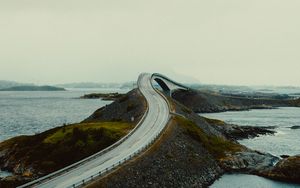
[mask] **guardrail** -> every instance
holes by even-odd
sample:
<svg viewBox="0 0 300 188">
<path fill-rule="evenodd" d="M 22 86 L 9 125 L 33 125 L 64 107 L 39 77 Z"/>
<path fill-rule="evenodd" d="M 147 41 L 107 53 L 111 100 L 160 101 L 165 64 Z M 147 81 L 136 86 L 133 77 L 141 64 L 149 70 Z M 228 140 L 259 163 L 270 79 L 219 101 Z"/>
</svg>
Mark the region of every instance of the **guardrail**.
<svg viewBox="0 0 300 188">
<path fill-rule="evenodd" d="M 150 147 L 155 141 L 158 138 L 158 136 L 159 138 L 166 128 L 166 126 L 164 126 L 163 129 L 160 130 L 158 134 L 156 134 L 154 138 L 146 145 L 135 152 L 129 156 L 122 160 L 114 164 L 109 168 L 107 168 L 104 170 L 98 172 L 88 178 L 85 179 L 77 183 L 76 183 L 69 187 L 69 188 L 73 188 L 80 187 L 94 180 L 94 179 L 105 175 L 112 171 L 112 170 L 117 168 L 124 163 L 129 160 L 136 156 L 140 153 L 144 151 Z M 151 83 L 152 88 L 165 100 L 168 106 L 169 110 L 172 109 L 169 107 L 171 107 L 168 99 L 159 91 L 155 89 Z M 170 119 L 170 112 L 168 115 L 168 122 Z M 150 82 L 152 80 L 152 76 L 151 75 L 151 79 Z"/>
<path fill-rule="evenodd" d="M 118 167 L 122 164 L 136 156 L 143 151 L 144 151 L 150 147 L 155 141 L 157 138 L 161 136 L 161 134 L 165 131 L 163 131 L 166 127 L 165 125 L 162 130 L 160 130 L 158 134 L 155 135 L 155 136 L 148 144 L 141 148 L 137 151 L 121 161 L 118 162 L 112 165 L 111 167 L 99 172 L 86 179 L 74 184 L 71 186 L 69 186 L 74 188 L 82 186 L 96 178 L 100 177 L 107 174 L 112 170 L 117 168 Z M 171 107 L 168 99 L 159 91 L 154 88 L 152 84 L 151 83 L 152 88 L 165 100 L 169 108 L 169 111 L 171 108 L 169 107 Z M 170 118 L 170 114 L 168 114 L 168 121 Z M 151 78 L 152 80 L 152 77 Z"/>
<path fill-rule="evenodd" d="M 130 131 L 127 135 L 119 140 L 115 143 L 108 147 L 104 149 L 99 152 L 92 155 L 86 158 L 75 163 L 64 168 L 49 174 L 36 180 L 30 182 L 25 184 L 18 187 L 19 188 L 34 187 L 32 186 L 38 185 L 42 183 L 46 180 L 50 180 L 53 179 L 58 176 L 75 168 L 79 166 L 83 165 L 88 162 L 104 154 L 118 146 L 122 143 L 137 130 L 144 121 L 148 113 L 149 108 L 147 102 L 147 107 L 145 112 L 141 119 L 135 127 L 134 129 Z"/>
<path fill-rule="evenodd" d="M 147 101 L 147 106 L 146 111 L 139 122 L 138 123 L 133 130 L 132 130 L 124 137 L 118 141 L 114 144 L 99 152 L 95 154 L 71 165 L 48 175 L 28 183 L 18 187 L 19 188 L 31 187 L 37 185 L 42 184 L 45 180 L 49 180 L 53 179 L 58 176 L 73 169 L 86 163 L 104 154 L 113 149 L 122 143 L 137 130 L 144 121 L 147 115 L 149 110 L 149 105 Z M 143 151 L 147 149 L 154 143 L 156 139 L 160 137 L 166 128 L 168 126 L 164 126 L 154 137 L 149 143 L 138 150 L 132 154 L 120 161 L 114 164 L 110 167 L 98 172 L 94 174 L 89 177 L 75 183 L 71 186 L 69 186 L 69 188 L 73 188 L 80 187 L 93 180 L 106 174 L 107 174 L 118 167 L 122 164 L 136 156 Z M 152 88 L 165 100 L 168 106 L 170 112 L 171 107 L 171 106 L 168 99 L 159 91 L 155 89 L 151 83 Z M 152 77 L 156 74 L 152 74 L 150 82 L 152 81 Z M 170 113 L 168 115 L 168 122 L 170 119 Z M 140 80 L 141 75 L 138 79 Z"/>
<path fill-rule="evenodd" d="M 94 179 L 105 175 L 109 173 L 113 170 L 117 168 L 121 165 L 127 161 L 131 160 L 131 159 L 139 154 L 144 151 L 148 149 L 156 140 L 158 138 L 162 135 L 163 131 L 166 127 L 165 125 L 164 128 L 157 134 L 156 135 L 149 143 L 137 151 L 132 154 L 128 157 L 114 164 L 110 167 L 96 173 L 88 178 L 85 179 L 66 188 L 73 188 L 80 187 L 84 185 L 85 185 L 91 181 L 96 180 Z"/>
<path fill-rule="evenodd" d="M 98 172 L 88 178 L 85 179 L 77 183 L 76 183 L 69 187 L 67 188 L 73 188 L 80 187 L 92 181 L 96 178 L 103 176 L 109 173 L 113 170 L 117 168 L 124 163 L 129 160 L 136 156 L 142 152 L 148 149 L 162 134 L 166 128 L 168 126 L 164 126 L 159 132 L 159 133 L 155 135 L 155 136 L 149 143 L 132 154 L 124 159 L 114 164 L 109 168 L 107 168 L 104 170 Z M 154 88 L 152 84 L 151 83 L 152 88 L 165 100 L 168 106 L 169 110 L 172 109 L 169 107 L 171 107 L 168 99 L 159 91 Z M 170 117 L 170 112 L 168 115 L 168 122 L 169 122 L 171 115 Z M 151 78 L 152 80 L 152 77 Z"/>
</svg>

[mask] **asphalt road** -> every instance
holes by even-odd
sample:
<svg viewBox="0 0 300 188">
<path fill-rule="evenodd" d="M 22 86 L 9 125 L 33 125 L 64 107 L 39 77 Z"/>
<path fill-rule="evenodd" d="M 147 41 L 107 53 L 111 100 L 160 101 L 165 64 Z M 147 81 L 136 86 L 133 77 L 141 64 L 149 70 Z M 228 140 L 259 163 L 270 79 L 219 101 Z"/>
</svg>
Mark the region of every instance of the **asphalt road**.
<svg viewBox="0 0 300 188">
<path fill-rule="evenodd" d="M 145 97 L 147 101 L 148 105 L 148 113 L 143 122 L 135 132 L 122 143 L 113 149 L 96 158 L 77 167 L 54 178 L 37 185 L 37 187 L 48 188 L 61 188 L 72 187 L 72 185 L 77 183 L 94 175 L 129 157 L 142 148 L 148 145 L 155 137 L 158 134 L 163 130 L 167 123 L 169 119 L 169 108 L 167 103 L 162 96 L 157 93 L 152 87 L 151 82 L 151 74 L 141 74 L 138 80 L 138 86 L 140 90 Z"/>
</svg>

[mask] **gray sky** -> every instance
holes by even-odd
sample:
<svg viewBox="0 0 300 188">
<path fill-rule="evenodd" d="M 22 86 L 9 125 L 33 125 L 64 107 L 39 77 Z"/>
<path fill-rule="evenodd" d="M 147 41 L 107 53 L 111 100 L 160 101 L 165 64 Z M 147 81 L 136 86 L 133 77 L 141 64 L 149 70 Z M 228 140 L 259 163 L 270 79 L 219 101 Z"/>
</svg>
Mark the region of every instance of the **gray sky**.
<svg viewBox="0 0 300 188">
<path fill-rule="evenodd" d="M 0 80 L 10 80 L 48 84 L 57 83 L 89 81 L 98 82 L 119 82 L 135 80 L 140 72 L 161 72 L 180 81 L 198 81 L 202 83 L 251 85 L 300 85 L 300 0 L 153 0 L 149 1 L 137 0 L 58 0 L 0 0 Z"/>
</svg>

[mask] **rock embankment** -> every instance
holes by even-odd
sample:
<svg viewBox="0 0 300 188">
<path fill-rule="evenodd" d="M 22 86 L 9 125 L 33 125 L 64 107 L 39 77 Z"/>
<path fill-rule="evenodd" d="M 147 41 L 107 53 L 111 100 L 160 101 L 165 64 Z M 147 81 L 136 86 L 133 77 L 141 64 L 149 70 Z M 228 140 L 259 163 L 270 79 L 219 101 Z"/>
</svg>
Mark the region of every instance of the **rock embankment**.
<svg viewBox="0 0 300 188">
<path fill-rule="evenodd" d="M 210 153 L 205 149 L 201 143 L 194 139 L 188 134 L 186 133 L 186 129 L 175 120 L 171 121 L 169 126 L 161 139 L 144 154 L 126 164 L 111 174 L 87 186 L 88 188 L 109 187 L 121 188 L 138 187 L 206 187 L 210 184 L 222 174 L 223 170 L 219 167 L 218 163 Z"/>
<path fill-rule="evenodd" d="M 234 127 L 233 131 L 239 126 L 232 126 L 218 120 L 209 120 L 198 115 L 176 101 L 171 101 L 174 111 L 172 120 L 161 138 L 147 151 L 139 157 L 134 159 L 112 173 L 88 185 L 89 188 L 98 187 L 194 187 L 207 187 L 225 172 L 240 172 L 256 174 L 261 171 L 269 170 L 278 159 L 277 157 L 256 151 L 251 150 L 239 144 L 235 141 L 238 136 L 227 138 L 230 131 L 227 132 L 215 125 L 216 121 L 224 127 L 229 126 L 228 130 Z M 253 136 L 251 132 L 244 131 L 243 137 Z"/>
</svg>

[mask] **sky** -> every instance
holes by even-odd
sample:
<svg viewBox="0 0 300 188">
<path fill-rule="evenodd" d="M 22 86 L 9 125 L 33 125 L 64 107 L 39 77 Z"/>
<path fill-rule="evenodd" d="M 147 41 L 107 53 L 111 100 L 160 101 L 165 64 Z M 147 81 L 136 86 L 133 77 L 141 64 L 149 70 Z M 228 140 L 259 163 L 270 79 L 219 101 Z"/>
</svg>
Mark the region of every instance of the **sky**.
<svg viewBox="0 0 300 188">
<path fill-rule="evenodd" d="M 52 84 L 74 82 L 123 82 L 135 80 L 141 72 L 160 72 L 180 82 L 196 82 L 208 84 L 247 85 L 281 85 L 300 86 L 300 0 L 163 0 L 108 0 L 28 0 L 24 1 L 16 0 L 0 0 L 0 80 L 10 80 L 43 84 Z"/>
</svg>

